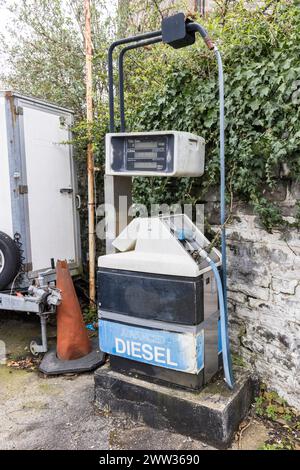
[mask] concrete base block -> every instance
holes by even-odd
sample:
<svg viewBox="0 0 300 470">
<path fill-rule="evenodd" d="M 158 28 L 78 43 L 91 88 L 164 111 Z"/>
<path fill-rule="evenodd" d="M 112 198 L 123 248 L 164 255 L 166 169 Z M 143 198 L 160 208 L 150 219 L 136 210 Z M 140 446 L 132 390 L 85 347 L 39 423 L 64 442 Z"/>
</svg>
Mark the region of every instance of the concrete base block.
<svg viewBox="0 0 300 470">
<path fill-rule="evenodd" d="M 95 404 L 99 409 L 129 416 L 133 419 L 155 428 L 173 430 L 179 433 L 195 438 L 219 448 L 225 448 L 229 446 L 240 423 L 247 413 L 253 398 L 254 382 L 249 373 L 242 370 L 235 370 L 235 376 L 236 384 L 234 390 L 230 391 L 222 379 L 217 380 L 198 392 L 189 391 L 147 381 L 133 376 L 121 374 L 110 369 L 108 364 L 95 371 Z"/>
</svg>

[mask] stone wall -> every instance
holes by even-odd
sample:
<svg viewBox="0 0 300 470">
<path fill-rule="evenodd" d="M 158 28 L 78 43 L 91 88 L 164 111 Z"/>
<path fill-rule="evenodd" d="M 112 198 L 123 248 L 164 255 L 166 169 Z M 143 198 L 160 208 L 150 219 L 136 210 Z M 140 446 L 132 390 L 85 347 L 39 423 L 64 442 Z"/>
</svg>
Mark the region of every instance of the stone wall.
<svg viewBox="0 0 300 470">
<path fill-rule="evenodd" d="M 290 229 L 286 232 L 276 231 L 270 234 L 262 228 L 257 217 L 246 207 L 238 206 L 235 211 L 234 222 L 227 228 L 228 250 L 228 298 L 232 345 L 233 351 L 243 358 L 245 363 L 257 373 L 261 381 L 276 391 L 292 405 L 300 409 L 300 232 L 296 229 Z M 296 201 L 295 197 L 300 188 L 295 186 L 291 192 L 288 187 L 277 193 L 288 217 L 292 221 Z"/>
</svg>

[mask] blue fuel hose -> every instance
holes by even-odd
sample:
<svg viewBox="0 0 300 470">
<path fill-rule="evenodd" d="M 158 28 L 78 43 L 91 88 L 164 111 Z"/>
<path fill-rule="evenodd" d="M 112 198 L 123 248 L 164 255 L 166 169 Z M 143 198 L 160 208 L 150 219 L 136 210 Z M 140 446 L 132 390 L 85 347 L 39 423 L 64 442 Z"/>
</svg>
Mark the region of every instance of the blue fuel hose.
<svg viewBox="0 0 300 470">
<path fill-rule="evenodd" d="M 225 140 L 224 97 L 224 85 L 223 68 L 221 56 L 216 46 L 215 45 L 214 51 L 217 59 L 218 65 L 219 98 L 219 122 L 220 144 L 220 206 L 221 240 L 222 262 L 222 280 L 225 302 L 227 299 L 227 270 L 226 247 L 226 230 L 225 226 L 226 218 L 226 206 L 225 193 L 226 189 L 225 174 Z"/>
<path fill-rule="evenodd" d="M 228 330 L 228 325 L 227 318 L 225 310 L 225 298 L 223 294 L 223 288 L 221 278 L 218 269 L 216 265 L 212 260 L 208 258 L 209 262 L 214 274 L 217 285 L 218 297 L 219 301 L 220 313 L 220 321 L 222 352 L 223 365 L 225 380 L 229 388 L 234 388 L 234 382 L 232 370 L 232 364 L 231 360 L 229 339 Z"/>
<path fill-rule="evenodd" d="M 228 320 L 227 297 L 227 267 L 226 244 L 226 230 L 225 226 L 226 220 L 226 205 L 225 192 L 226 188 L 225 175 L 225 132 L 224 89 L 224 80 L 222 59 L 218 48 L 214 46 L 215 55 L 217 59 L 218 69 L 219 97 L 220 144 L 220 191 L 221 233 L 222 272 L 222 282 L 218 270 L 214 262 L 208 258 L 210 264 L 213 270 L 217 284 L 220 308 L 221 337 L 223 364 L 225 379 L 229 387 L 233 389 L 234 381 L 232 370 L 232 365 L 228 332 Z"/>
<path fill-rule="evenodd" d="M 220 312 L 220 322 L 222 353 L 223 365 L 225 380 L 229 388 L 233 390 L 234 384 L 232 369 L 232 364 L 230 352 L 230 348 L 228 330 L 228 323 L 226 313 L 226 307 L 224 294 L 222 282 L 217 266 L 213 260 L 209 256 L 203 248 L 199 250 L 199 255 L 207 261 L 211 267 L 216 281 L 217 287 L 218 297 Z"/>
</svg>

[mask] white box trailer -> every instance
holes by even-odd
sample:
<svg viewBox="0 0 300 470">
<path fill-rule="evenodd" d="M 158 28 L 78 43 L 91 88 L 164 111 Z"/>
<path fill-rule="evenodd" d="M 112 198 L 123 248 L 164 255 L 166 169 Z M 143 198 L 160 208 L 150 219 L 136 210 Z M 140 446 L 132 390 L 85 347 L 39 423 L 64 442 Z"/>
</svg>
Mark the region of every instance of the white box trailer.
<svg viewBox="0 0 300 470">
<path fill-rule="evenodd" d="M 18 283 L 29 284 L 41 273 L 48 270 L 54 280 L 55 274 L 52 263 L 59 259 L 67 259 L 72 275 L 80 274 L 81 264 L 79 222 L 78 211 L 80 200 L 77 194 L 72 145 L 67 143 L 71 138 L 71 127 L 74 115 L 71 111 L 37 99 L 21 96 L 15 92 L 0 92 L 0 231 L 16 240 L 22 251 L 22 267 L 26 274 Z"/>
<path fill-rule="evenodd" d="M 72 145 L 70 144 L 73 119 L 72 111 L 40 100 L 9 91 L 0 91 L 0 309 L 34 312 L 40 315 L 44 322 L 46 314 L 55 310 L 59 295 L 53 287 L 49 288 L 49 281 L 55 281 L 55 262 L 59 259 L 66 259 L 72 275 L 79 275 L 81 271 L 81 257 L 79 219 L 80 198 L 77 192 L 77 188 Z M 12 295 L 16 288 L 24 293 L 24 297 Z M 43 345 L 38 352 L 47 349 L 46 338 L 43 334 Z M 47 291 L 47 295 L 43 295 L 43 289 Z"/>
</svg>

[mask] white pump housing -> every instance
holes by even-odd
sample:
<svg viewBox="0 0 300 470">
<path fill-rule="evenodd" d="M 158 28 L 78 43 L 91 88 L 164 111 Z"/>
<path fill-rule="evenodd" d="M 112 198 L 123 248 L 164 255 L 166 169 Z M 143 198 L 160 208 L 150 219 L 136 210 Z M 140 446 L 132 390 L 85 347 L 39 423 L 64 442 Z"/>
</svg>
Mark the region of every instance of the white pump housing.
<svg viewBox="0 0 300 470">
<path fill-rule="evenodd" d="M 98 267 L 105 268 L 178 276 L 197 277 L 207 271 L 212 270 L 205 258 L 201 264 L 195 262 L 179 240 L 177 233 L 183 230 L 192 234 L 194 242 L 199 250 L 209 246 L 209 242 L 200 231 L 190 220 L 187 216 L 180 214 L 179 215 L 148 218 L 136 218 L 126 227 L 114 241 L 113 245 L 119 252 L 117 253 L 100 256 L 98 260 Z M 217 265 L 221 265 L 221 256 L 218 250 L 213 248 L 210 255 L 214 260 Z"/>
</svg>

